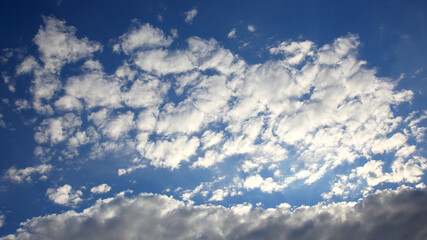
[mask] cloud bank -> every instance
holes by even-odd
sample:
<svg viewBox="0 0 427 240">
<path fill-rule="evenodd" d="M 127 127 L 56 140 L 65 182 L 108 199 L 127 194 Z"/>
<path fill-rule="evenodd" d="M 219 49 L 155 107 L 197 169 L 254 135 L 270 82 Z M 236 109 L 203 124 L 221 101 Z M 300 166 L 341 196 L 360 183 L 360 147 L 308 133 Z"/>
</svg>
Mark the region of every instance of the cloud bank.
<svg viewBox="0 0 427 240">
<path fill-rule="evenodd" d="M 100 239 L 211 239 L 362 239 L 421 239 L 425 239 L 427 235 L 426 224 L 427 202 L 427 193 L 413 190 L 409 188 L 402 187 L 396 191 L 390 190 L 380 191 L 357 203 L 336 203 L 329 205 L 320 204 L 310 207 L 303 206 L 292 210 L 285 203 L 273 209 L 266 209 L 254 208 L 248 204 L 243 204 L 228 208 L 220 206 L 204 205 L 199 206 L 187 205 L 183 202 L 163 195 L 141 194 L 135 197 L 124 197 L 122 193 L 110 199 L 98 200 L 96 204 L 80 213 L 73 211 L 33 218 L 21 224 L 21 230 L 15 234 L 0 238 L 5 240 L 22 239 L 89 239 L 93 240 Z"/>
</svg>

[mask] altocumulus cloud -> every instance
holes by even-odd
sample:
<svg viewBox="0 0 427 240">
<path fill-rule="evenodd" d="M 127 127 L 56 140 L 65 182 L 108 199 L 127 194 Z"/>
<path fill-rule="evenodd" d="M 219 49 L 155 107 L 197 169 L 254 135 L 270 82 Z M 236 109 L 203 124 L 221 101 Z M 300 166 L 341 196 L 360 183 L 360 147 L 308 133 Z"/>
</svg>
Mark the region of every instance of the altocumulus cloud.
<svg viewBox="0 0 427 240">
<path fill-rule="evenodd" d="M 33 39 L 39 50 L 39 57 L 29 56 L 17 67 L 17 75 L 29 74 L 33 77 L 31 91 L 33 95 L 32 106 L 43 120 L 36 127 L 35 139 L 38 144 L 38 156 L 42 159 L 52 159 L 52 151 L 60 158 L 73 159 L 84 154 L 92 158 L 100 158 L 111 152 L 126 152 L 142 161 L 120 169 L 119 176 L 148 165 L 175 170 L 184 165 L 193 168 L 213 168 L 233 157 L 244 156 L 235 166 L 224 165 L 235 170 L 230 172 L 222 192 L 235 192 L 258 189 L 266 193 L 283 190 L 293 183 L 312 184 L 344 164 L 355 164 L 350 175 L 338 175 L 331 185 L 331 190 L 321 195 L 326 199 L 348 196 L 354 190 L 368 192 L 381 183 L 419 183 L 427 166 L 426 161 L 415 143 L 423 141 L 425 128 L 418 126 L 426 116 L 426 112 L 414 111 L 407 116 L 396 116 L 392 108 L 413 99 L 413 91 L 395 90 L 396 81 L 377 77 L 375 71 L 365 67 L 366 61 L 357 59 L 358 37 L 352 34 L 337 39 L 332 43 L 319 47 L 309 40 L 282 42 L 268 49 L 273 58 L 263 63 L 250 65 L 214 40 L 205 40 L 198 37 L 187 38 L 187 46 L 181 49 L 168 49 L 177 35 L 169 36 L 160 29 L 148 24 L 134 23 L 128 31 L 119 37 L 113 50 L 126 59 L 112 74 L 107 74 L 99 60 L 93 59 L 93 53 L 103 49 L 100 43 L 76 36 L 76 28 L 67 26 L 65 21 L 45 16 L 44 24 Z M 61 79 L 61 69 L 69 63 L 81 61 L 81 73 Z M 372 156 L 391 155 L 392 172 L 382 167 L 387 162 Z M 180 100 L 171 100 L 167 95 L 172 90 Z M 83 146 L 90 147 L 90 153 L 79 151 Z M 356 159 L 367 159 L 362 165 L 354 163 Z M 218 189 L 201 189 L 212 193 Z"/>
<path fill-rule="evenodd" d="M 21 224 L 21 228 L 18 233 L 0 238 L 4 240 L 21 239 L 92 239 L 199 239 L 342 239 L 410 239 L 419 240 L 427 238 L 427 193 L 418 191 L 406 187 L 402 187 L 397 190 L 384 190 L 376 192 L 360 202 L 354 203 L 336 203 L 329 205 L 320 204 L 309 207 L 304 206 L 291 210 L 289 205 L 283 204 L 273 209 L 266 209 L 254 208 L 248 204 L 241 204 L 230 208 L 208 205 L 193 206 L 164 195 L 143 194 L 130 198 L 120 194 L 112 198 L 97 201 L 95 205 L 80 212 L 70 211 L 64 213 L 32 218 Z"/>
<path fill-rule="evenodd" d="M 410 102 L 414 95 L 412 91 L 396 88 L 398 81 L 378 77 L 356 53 L 360 43 L 358 36 L 349 34 L 321 47 L 310 41 L 285 41 L 269 48 L 270 58 L 258 64 L 250 64 L 212 38 L 208 40 L 193 36 L 186 39 L 186 46 L 173 47 L 178 32 L 171 30 L 171 36 L 152 25 L 135 23 L 116 40 L 112 50 L 124 59 L 114 71 L 105 71 L 102 60 L 94 57 L 104 49 L 99 42 L 76 36 L 77 29 L 53 17 L 46 17 L 34 38 L 38 53 L 23 60 L 12 75 L 31 77 L 31 101 L 21 100 L 15 104 L 18 111 L 33 109 L 37 115 L 34 128 L 34 138 L 37 144 L 34 154 L 43 164 L 20 169 L 12 168 L 5 173 L 5 178 L 17 182 L 30 182 L 32 175 L 47 175 L 61 161 L 72 162 L 77 159 L 100 159 L 112 153 L 121 153 L 121 168 L 114 172 L 114 177 L 137 174 L 137 169 L 164 168 L 172 173 L 186 167 L 190 175 L 193 170 L 211 170 L 218 173 L 213 182 L 202 182 L 194 189 L 176 189 L 178 199 L 156 194 L 141 194 L 135 197 L 126 197 L 122 194 L 102 200 L 81 212 L 70 211 L 26 220 L 18 232 L 2 239 L 291 239 L 422 239 L 426 237 L 426 193 L 403 187 L 396 190 L 375 191 L 384 182 L 420 186 L 427 164 L 419 144 L 423 142 L 425 129 L 420 125 L 427 117 L 427 111 L 413 111 L 401 116 L 394 110 L 396 106 Z M 367 197 L 356 203 L 335 203 L 293 208 L 286 204 L 264 210 L 245 203 L 229 208 L 210 205 L 193 205 L 192 198 L 196 196 L 207 202 L 216 202 L 252 191 L 268 194 L 315 183 L 329 175 L 334 175 L 328 190 L 321 195 L 325 200 L 344 199 L 350 196 Z M 46 189 L 47 198 L 59 205 L 75 207 L 82 202 L 83 192 L 65 184 L 60 187 Z M 107 184 L 91 188 L 91 193 L 106 193 L 111 189 Z M 186 21 L 190 23 L 198 12 L 194 9 L 186 13 Z M 350 166 L 349 172 L 335 174 L 341 166 Z M 72 63 L 73 72 L 65 74 L 62 70 Z M 0 114 L 0 126 L 8 127 Z M 233 30 L 228 37 L 236 36 Z"/>
</svg>

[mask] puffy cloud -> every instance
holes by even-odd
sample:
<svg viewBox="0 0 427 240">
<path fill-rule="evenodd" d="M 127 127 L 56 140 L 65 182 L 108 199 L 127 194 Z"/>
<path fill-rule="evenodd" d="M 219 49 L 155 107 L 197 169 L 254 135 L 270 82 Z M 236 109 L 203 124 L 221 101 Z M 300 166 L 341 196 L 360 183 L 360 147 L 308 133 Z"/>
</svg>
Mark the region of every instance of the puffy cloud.
<svg viewBox="0 0 427 240">
<path fill-rule="evenodd" d="M 134 123 L 133 119 L 135 114 L 129 111 L 126 113 L 116 115 L 118 116 L 106 125 L 103 131 L 107 136 L 113 139 L 117 139 L 125 134 L 134 127 Z"/>
<path fill-rule="evenodd" d="M 39 30 L 34 39 L 34 41 L 38 47 L 42 60 L 44 64 L 44 68 L 52 72 L 58 71 L 64 64 L 77 61 L 82 58 L 90 56 L 94 52 L 101 50 L 102 46 L 98 43 L 90 41 L 86 38 L 79 39 L 75 36 L 76 28 L 70 26 L 66 26 L 64 21 L 51 17 L 43 17 L 44 25 Z"/>
<path fill-rule="evenodd" d="M 113 198 L 97 201 L 95 205 L 80 212 L 70 211 L 63 213 L 32 218 L 21 224 L 21 230 L 2 239 L 132 239 L 143 236 L 148 239 L 201 239 L 311 239 L 315 238 L 326 239 L 424 239 L 426 234 L 425 228 L 426 222 L 425 218 L 427 193 L 406 188 L 401 188 L 396 191 L 388 190 L 380 191 L 357 203 L 336 203 L 328 205 L 320 204 L 313 206 L 303 206 L 291 210 L 286 203 L 274 208 L 264 210 L 259 208 L 251 209 L 251 205 L 237 205 L 231 208 L 209 205 L 193 206 L 163 195 L 141 194 L 137 197 L 127 198 L 120 194 Z"/>
<path fill-rule="evenodd" d="M 12 167 L 5 172 L 4 178 L 5 178 L 14 182 L 20 183 L 25 182 L 31 182 L 32 180 L 31 175 L 36 174 L 36 173 L 42 175 L 41 178 L 51 171 L 53 167 L 52 165 L 48 164 L 43 164 L 33 167 L 29 167 L 22 169 L 17 169 L 14 167 Z"/>
<path fill-rule="evenodd" d="M 145 151 L 144 156 L 151 160 L 151 164 L 157 167 L 164 167 L 174 169 L 179 167 L 181 162 L 184 161 L 188 162 L 190 157 L 194 155 L 200 143 L 199 139 L 195 137 L 189 138 L 185 136 L 179 136 L 170 140 L 159 140 L 155 142 L 148 142 L 143 150 Z"/>
<path fill-rule="evenodd" d="M 345 179 L 339 174 L 330 191 L 323 195 L 329 199 L 333 196 L 348 196 L 362 185 L 374 187 L 386 182 L 405 182 L 417 184 L 424 174 L 425 163 L 416 144 L 422 142 L 425 130 L 421 123 L 427 116 L 424 112 L 412 112 L 409 117 L 399 116 L 394 107 L 411 100 L 415 95 L 410 91 L 397 90 L 395 81 L 377 77 L 375 70 L 367 68 L 365 61 L 358 59 L 357 49 L 360 44 L 358 37 L 352 34 L 338 38 L 330 44 L 319 46 L 310 41 L 285 41 L 269 48 L 270 54 L 277 55 L 257 64 L 249 64 L 213 39 L 207 40 L 189 36 L 186 47 L 170 47 L 175 34 L 168 36 L 161 30 L 148 24 L 138 24 L 120 37 L 114 49 L 124 51 L 124 61 L 112 74 L 104 71 L 101 62 L 94 59 L 85 59 L 78 71 L 62 80 L 59 71 L 67 63 L 92 56 L 102 46 L 85 38 L 76 38 L 76 28 L 66 26 L 65 22 L 51 18 L 45 18 L 45 26 L 41 27 L 34 41 L 39 45 L 41 58 L 27 57 L 16 70 L 18 74 L 32 73 L 34 77 L 31 89 L 34 99 L 32 105 L 40 113 L 53 114 L 37 121 L 35 140 L 46 147 L 38 157 L 52 160 L 47 146 L 63 148 L 50 151 L 51 155 L 58 153 L 70 159 L 79 155 L 80 146 L 87 144 L 89 158 L 95 158 L 113 152 L 144 159 L 144 163 L 121 164 L 117 174 L 123 175 L 150 164 L 156 167 L 178 169 L 187 161 L 190 168 L 214 168 L 221 172 L 220 167 L 234 168 L 226 171 L 228 179 L 235 179 L 226 186 L 212 186 L 209 190 L 227 189 L 230 196 L 241 190 L 259 190 L 266 193 L 281 191 L 297 181 L 309 185 L 334 172 L 337 167 L 348 164 L 355 170 Z M 53 50 L 45 49 L 47 41 L 54 41 Z M 75 49 L 58 52 L 62 46 Z M 384 168 L 388 163 L 388 155 L 392 168 Z"/>
<path fill-rule="evenodd" d="M 186 23 L 190 23 L 190 25 L 197 14 L 198 12 L 196 8 L 193 9 L 186 12 L 185 13 L 185 21 Z"/>
<path fill-rule="evenodd" d="M 106 184 L 102 184 L 91 188 L 91 192 L 96 194 L 100 194 L 109 192 L 111 189 L 112 188 L 108 185 Z"/>
<path fill-rule="evenodd" d="M 144 49 L 162 47 L 166 47 L 170 45 L 173 41 L 171 37 L 166 37 L 161 29 L 154 27 L 147 23 L 136 28 L 131 29 L 128 33 L 122 35 L 118 44 L 114 46 L 114 50 L 118 51 L 120 47 L 126 54 L 130 54 L 133 51 L 137 49 Z"/>
<path fill-rule="evenodd" d="M 76 127 L 79 127 L 82 123 L 81 118 L 73 113 L 68 113 L 62 117 L 47 119 L 43 120 L 39 127 L 37 129 L 35 136 L 35 140 L 39 143 L 47 143 L 56 144 L 63 141 L 71 135 L 75 131 Z"/>
<path fill-rule="evenodd" d="M 33 40 L 37 46 L 40 54 L 40 59 L 42 63 L 42 67 L 32 55 L 28 57 L 17 67 L 17 74 L 23 74 L 32 72 L 34 77 L 32 81 L 31 91 L 34 97 L 33 106 L 39 113 L 49 114 L 53 114 L 53 108 L 43 100 L 49 100 L 61 89 L 62 85 L 59 76 L 60 71 L 63 66 L 68 63 L 72 63 L 84 58 L 92 56 L 94 52 L 102 50 L 102 46 L 96 42 L 90 41 L 86 38 L 76 38 L 76 28 L 70 26 L 66 26 L 65 22 L 52 17 L 43 17 L 44 25 L 39 28 L 39 30 Z M 57 107 L 69 109 L 72 109 L 70 101 L 63 100 L 59 102 Z"/>
<path fill-rule="evenodd" d="M 286 55 L 287 57 L 285 61 L 290 64 L 292 65 L 301 63 L 305 58 L 307 56 L 313 55 L 313 52 L 311 50 L 313 43 L 310 41 L 305 41 L 303 42 L 283 42 L 276 47 L 270 48 L 270 53 L 274 54 L 278 54 L 281 53 Z"/>
<path fill-rule="evenodd" d="M 83 195 L 83 193 L 79 190 L 73 190 L 71 186 L 67 184 L 64 185 L 64 186 L 56 188 L 48 188 L 46 194 L 50 200 L 57 204 L 72 207 L 74 207 L 82 201 L 83 200 L 79 197 Z"/>
<path fill-rule="evenodd" d="M 167 50 L 157 49 L 158 50 L 144 51 L 138 53 L 135 60 L 135 64 L 145 71 L 149 72 L 153 72 L 159 75 L 174 73 L 185 72 L 190 70 L 194 68 L 192 60 L 189 55 L 184 52 L 179 51 L 173 52 L 165 51 Z"/>
<path fill-rule="evenodd" d="M 82 99 L 89 109 L 97 106 L 105 106 L 116 107 L 121 106 L 120 84 L 112 79 L 106 78 L 103 73 L 99 72 L 91 72 L 89 73 L 69 78 L 65 87 L 64 88 L 71 101 L 69 101 L 70 107 L 68 108 L 74 109 L 78 109 L 81 103 L 76 99 Z"/>
<path fill-rule="evenodd" d="M 226 197 L 227 197 L 229 193 L 228 192 L 228 191 L 222 189 L 218 189 L 214 191 L 213 192 L 211 198 L 210 197 L 209 201 L 223 201 L 225 196 Z"/>
</svg>

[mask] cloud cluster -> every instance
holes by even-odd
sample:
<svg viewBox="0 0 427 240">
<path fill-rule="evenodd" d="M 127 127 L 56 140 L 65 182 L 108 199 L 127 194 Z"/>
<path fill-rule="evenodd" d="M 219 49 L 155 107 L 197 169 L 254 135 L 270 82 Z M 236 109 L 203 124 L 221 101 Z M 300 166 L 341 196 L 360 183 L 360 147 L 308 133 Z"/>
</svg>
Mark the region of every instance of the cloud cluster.
<svg viewBox="0 0 427 240">
<path fill-rule="evenodd" d="M 83 195 L 82 191 L 78 190 L 73 190 L 71 186 L 67 184 L 64 185 L 64 186 L 56 188 L 51 188 L 47 189 L 46 194 L 50 200 L 57 204 L 67 206 L 74 207 L 83 200 L 80 197 Z M 99 189 L 94 189 L 97 190 Z"/>
<path fill-rule="evenodd" d="M 193 206 L 163 195 L 141 194 L 136 197 L 128 198 L 120 194 L 115 197 L 98 201 L 95 205 L 80 212 L 70 211 L 64 213 L 32 218 L 21 224 L 21 228 L 18 233 L 0 238 L 4 240 L 20 239 L 83 239 L 193 239 L 373 239 L 425 239 L 427 236 L 425 215 L 427 211 L 425 203 L 427 199 L 426 192 L 415 191 L 409 188 L 402 187 L 396 191 L 388 190 L 380 191 L 357 203 L 336 203 L 328 205 L 320 204 L 310 207 L 304 206 L 293 209 L 287 204 L 282 204 L 275 208 L 267 209 L 253 208 L 248 204 L 241 204 L 229 208 L 209 205 Z"/>
<path fill-rule="evenodd" d="M 313 184 L 346 163 L 352 167 L 351 173 L 340 175 L 331 184 L 331 192 L 323 194 L 328 199 L 361 188 L 369 192 L 382 183 L 419 183 L 426 169 L 426 161 L 416 143 L 423 141 L 425 129 L 421 126 L 427 112 L 413 112 L 408 117 L 396 115 L 395 107 L 412 99 L 413 92 L 396 89 L 396 81 L 376 76 L 375 70 L 366 67 L 366 62 L 357 58 L 357 50 L 360 43 L 358 37 L 350 34 L 336 39 L 333 43 L 319 46 L 310 41 L 285 41 L 269 48 L 270 58 L 258 64 L 249 64 L 213 39 L 188 38 L 186 47 L 170 48 L 176 35 L 168 36 L 160 29 L 148 24 L 135 24 L 131 29 L 119 37 L 113 49 L 124 58 L 122 64 L 108 74 L 93 54 L 103 48 L 99 43 L 75 36 L 77 30 L 54 18 L 44 18 L 45 24 L 39 30 L 34 40 L 39 50 L 39 57 L 28 56 L 17 69 L 17 74 L 31 73 L 33 77 L 31 91 L 33 95 L 32 107 L 40 114 L 35 139 L 43 153 L 54 147 L 60 159 L 71 159 L 84 154 L 94 159 L 113 151 L 129 155 L 129 159 L 142 159 L 137 162 L 124 162 L 117 173 L 123 175 L 146 166 L 176 170 L 182 167 L 216 169 L 220 176 L 226 175 L 227 186 L 206 195 L 207 200 L 222 200 L 230 192 L 245 190 L 259 190 L 266 193 L 284 190 L 292 184 Z M 81 64 L 80 70 L 62 76 L 59 72 L 69 63 Z M 188 23 L 193 19 L 198 10 L 187 11 Z M 79 151 L 83 145 L 91 152 Z M 248 26 L 248 30 L 255 31 L 254 26 Z M 381 167 L 390 163 L 391 169 Z"/>
<path fill-rule="evenodd" d="M 43 175 L 39 178 L 43 180 L 47 178 L 46 174 L 47 174 L 52 170 L 53 166 L 49 164 L 42 164 L 34 167 L 29 167 L 22 169 L 17 169 L 14 167 L 9 168 L 6 172 L 4 176 L 4 178 L 18 183 L 27 182 L 31 182 L 32 180 L 31 175 L 36 174 Z"/>
</svg>

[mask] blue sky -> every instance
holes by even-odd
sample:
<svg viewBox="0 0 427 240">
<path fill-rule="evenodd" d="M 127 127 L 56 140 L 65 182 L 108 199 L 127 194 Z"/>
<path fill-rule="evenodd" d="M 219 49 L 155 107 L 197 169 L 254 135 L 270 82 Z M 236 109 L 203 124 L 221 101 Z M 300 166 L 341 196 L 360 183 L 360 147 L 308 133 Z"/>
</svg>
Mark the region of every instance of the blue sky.
<svg viewBox="0 0 427 240">
<path fill-rule="evenodd" d="M 1 2 L 0 19 L 1 76 L 0 131 L 1 138 L 0 239 L 169 239 L 225 239 L 276 238 L 305 239 L 319 236 L 341 239 L 354 230 L 359 240 L 381 235 L 386 238 L 415 234 L 427 223 L 416 220 L 425 213 L 427 160 L 425 151 L 426 109 L 427 4 L 422 1 L 247 1 L 130 1 L 125 4 L 112 1 L 25 1 Z M 389 221 L 361 221 L 377 214 L 390 214 Z M 398 215 L 407 221 L 399 225 L 394 220 Z M 386 226 L 395 232 L 383 231 Z"/>
</svg>

